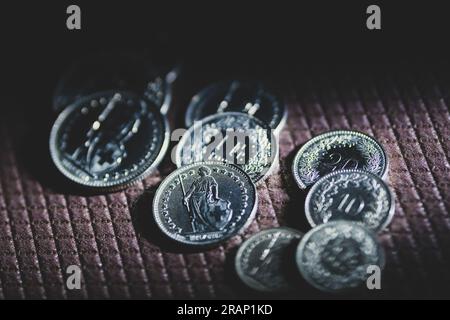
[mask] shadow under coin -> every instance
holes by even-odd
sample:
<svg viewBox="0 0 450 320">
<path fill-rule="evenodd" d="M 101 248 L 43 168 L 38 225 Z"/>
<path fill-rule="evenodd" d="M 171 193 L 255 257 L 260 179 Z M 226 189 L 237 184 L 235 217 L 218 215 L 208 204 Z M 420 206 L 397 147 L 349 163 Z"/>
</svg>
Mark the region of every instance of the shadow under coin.
<svg viewBox="0 0 450 320">
<path fill-rule="evenodd" d="M 27 130 L 23 137 L 21 137 L 19 146 L 17 152 L 17 159 L 20 165 L 35 179 L 45 188 L 50 189 L 55 192 L 65 194 L 71 194 L 83 196 L 88 196 L 94 194 L 93 190 L 82 189 L 61 174 L 54 165 L 50 155 L 49 141 L 51 126 L 53 122 L 51 117 L 37 116 L 33 118 L 32 113 L 26 118 Z"/>
</svg>

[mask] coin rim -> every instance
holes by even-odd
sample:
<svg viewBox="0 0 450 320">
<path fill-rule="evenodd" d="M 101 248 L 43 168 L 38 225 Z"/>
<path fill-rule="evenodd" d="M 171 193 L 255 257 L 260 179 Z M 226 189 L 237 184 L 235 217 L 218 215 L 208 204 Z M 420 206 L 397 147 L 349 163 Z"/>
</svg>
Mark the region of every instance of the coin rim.
<svg viewBox="0 0 450 320">
<path fill-rule="evenodd" d="M 189 128 L 194 125 L 195 121 L 201 120 L 212 115 L 208 115 L 201 119 L 194 119 L 193 113 L 196 108 L 197 102 L 194 100 L 200 99 L 206 96 L 207 92 L 218 86 L 230 84 L 234 81 L 241 81 L 236 79 L 234 80 L 229 80 L 216 82 L 204 87 L 192 97 L 187 108 L 185 116 L 185 127 Z M 287 120 L 288 110 L 284 99 L 280 95 L 276 94 L 270 90 L 266 90 L 266 91 L 275 96 L 283 110 L 281 113 L 281 117 L 278 123 L 274 129 L 268 123 L 267 125 L 274 130 L 274 134 L 278 136 L 281 132 L 285 125 Z M 240 82 L 249 83 L 253 82 L 258 83 L 258 81 L 243 80 Z M 263 121 L 256 116 L 252 117 L 258 118 L 262 123 Z M 230 111 L 232 112 L 245 113 L 237 111 Z M 264 87 L 266 89 L 266 86 L 261 82 L 260 82 Z"/>
<path fill-rule="evenodd" d="M 79 178 L 63 166 L 59 157 L 61 151 L 57 148 L 56 143 L 59 134 L 65 121 L 76 109 L 81 107 L 82 103 L 101 96 L 109 96 L 117 93 L 123 95 L 130 95 L 144 102 L 150 108 L 149 102 L 133 93 L 128 91 L 112 90 L 98 92 L 78 99 L 69 105 L 59 114 L 54 123 L 50 132 L 49 145 L 50 153 L 52 160 L 58 171 L 64 175 L 65 177 L 79 185 L 90 188 L 107 191 L 114 191 L 121 190 L 136 183 L 150 175 L 156 167 L 160 164 L 166 153 L 169 145 L 170 135 L 170 130 L 168 121 L 166 116 L 160 113 L 159 108 L 156 109 L 162 121 L 164 127 L 162 131 L 163 142 L 159 151 L 153 162 L 146 164 L 147 168 L 140 173 L 112 182 L 102 183 L 101 182 L 89 183 Z"/>
<path fill-rule="evenodd" d="M 172 240 L 185 245 L 200 247 L 215 245 L 224 241 L 240 233 L 249 226 L 255 217 L 258 206 L 258 193 L 255 185 L 247 173 L 236 165 L 215 161 L 207 161 L 205 162 L 200 162 L 189 164 L 177 169 L 164 178 L 156 190 L 152 203 L 152 207 L 153 217 L 157 225 L 162 233 Z M 242 173 L 248 180 L 250 186 L 253 190 L 255 195 L 255 200 L 253 204 L 253 207 L 246 221 L 243 225 L 232 232 L 221 238 L 200 243 L 192 241 L 180 239 L 180 237 L 173 236 L 172 233 L 168 232 L 160 218 L 161 213 L 159 212 L 158 205 L 163 192 L 173 177 L 194 167 L 198 167 L 203 165 L 220 166 L 230 167 Z"/>
<path fill-rule="evenodd" d="M 340 134 L 351 134 L 363 137 L 375 143 L 380 149 L 385 162 L 384 170 L 381 174 L 380 179 L 387 179 L 387 174 L 389 167 L 389 160 L 385 149 L 376 139 L 369 135 L 365 133 L 355 130 L 332 130 L 320 134 L 310 139 L 302 145 L 296 154 L 293 162 L 291 167 L 294 177 L 294 179 L 300 189 L 305 190 L 313 185 L 318 182 L 308 185 L 304 184 L 300 177 L 298 172 L 298 168 L 297 164 L 300 158 L 304 153 L 307 148 L 311 145 L 315 143 L 319 140 L 331 135 Z"/>
<path fill-rule="evenodd" d="M 295 256 L 296 264 L 299 271 L 303 278 L 311 285 L 315 288 L 325 292 L 334 293 L 338 293 L 343 292 L 350 291 L 357 288 L 346 288 L 335 290 L 329 288 L 318 284 L 310 278 L 309 273 L 304 270 L 304 266 L 301 262 L 301 258 L 303 255 L 304 249 L 306 244 L 313 234 L 330 225 L 343 224 L 352 225 L 352 227 L 358 228 L 366 232 L 368 236 L 372 239 L 377 248 L 379 261 L 378 264 L 381 270 L 384 269 L 385 263 L 385 253 L 383 247 L 378 240 L 376 234 L 369 229 L 351 221 L 342 220 L 338 220 L 319 225 L 308 231 L 301 239 L 296 251 Z"/>
<path fill-rule="evenodd" d="M 307 194 L 304 207 L 306 217 L 309 223 L 313 228 L 324 223 L 316 224 L 312 216 L 310 208 L 310 202 L 313 194 L 319 187 L 319 185 L 329 178 L 338 174 L 355 173 L 365 174 L 372 177 L 385 187 L 390 198 L 390 203 L 388 213 L 385 222 L 381 224 L 375 229 L 370 228 L 362 222 L 359 222 L 368 229 L 376 233 L 380 232 L 388 226 L 391 222 L 393 218 L 395 211 L 395 196 L 393 192 L 386 182 L 377 175 L 371 172 L 359 169 L 344 169 L 340 170 L 337 170 L 327 174 L 314 183 L 314 184 L 310 189 Z M 339 219 L 339 220 L 350 221 L 345 219 Z M 357 223 L 357 221 L 353 221 Z"/>
<path fill-rule="evenodd" d="M 271 165 L 263 175 L 260 175 L 256 181 L 251 180 L 257 185 L 258 185 L 263 181 L 270 175 L 271 175 L 276 167 L 276 165 L 279 161 L 279 149 L 278 138 L 273 129 L 265 123 L 259 119 L 253 116 L 240 112 L 222 112 L 224 113 L 210 115 L 198 121 L 207 122 L 212 119 L 224 116 L 228 116 L 232 115 L 237 116 L 245 116 L 249 117 L 253 119 L 257 122 L 259 122 L 259 125 L 265 128 L 265 130 L 270 130 L 273 142 L 271 144 L 271 148 L 274 154 Z M 188 128 L 182 136 L 176 146 L 175 155 L 175 160 L 177 168 L 180 168 L 184 166 L 181 162 L 181 155 L 182 147 L 189 136 L 196 127 L 195 123 L 194 125 Z M 232 164 L 224 161 L 222 163 Z M 202 163 L 200 162 L 193 162 L 196 163 Z"/>
<path fill-rule="evenodd" d="M 280 230 L 300 236 L 298 240 L 299 242 L 305 234 L 300 231 L 292 228 L 282 226 L 284 227 L 276 227 L 263 230 L 253 234 L 248 238 L 240 245 L 235 257 L 234 266 L 235 264 L 236 273 L 241 281 L 249 287 L 253 289 L 258 291 L 269 292 L 285 292 L 290 290 L 286 288 L 271 289 L 259 284 L 258 282 L 247 276 L 243 269 L 243 266 L 241 262 L 242 256 L 246 248 L 256 239 L 260 236 L 271 233 L 274 233 Z"/>
</svg>

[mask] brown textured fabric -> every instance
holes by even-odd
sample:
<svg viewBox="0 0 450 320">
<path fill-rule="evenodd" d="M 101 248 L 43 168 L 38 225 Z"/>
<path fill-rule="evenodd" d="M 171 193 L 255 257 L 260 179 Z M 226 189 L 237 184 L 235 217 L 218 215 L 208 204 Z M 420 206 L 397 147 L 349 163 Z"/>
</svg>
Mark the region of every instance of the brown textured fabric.
<svg viewBox="0 0 450 320">
<path fill-rule="evenodd" d="M 282 225 L 295 227 L 305 232 L 309 229 L 303 211 L 304 196 L 291 179 L 292 156 L 304 142 L 322 132 L 332 129 L 356 129 L 374 136 L 385 148 L 390 159 L 389 180 L 396 197 L 396 213 L 391 225 L 378 236 L 386 251 L 387 264 L 382 279 L 381 297 L 449 297 L 450 275 L 450 163 L 450 136 L 449 87 L 446 78 L 432 72 L 400 74 L 390 73 L 381 76 L 340 74 L 305 77 L 286 84 L 286 97 L 289 113 L 287 124 L 280 136 L 280 169 L 258 187 L 260 199 L 256 218 L 243 235 L 236 236 L 218 247 L 197 251 L 175 246 L 158 237 L 152 223 L 151 203 L 152 193 L 162 179 L 174 168 L 168 155 L 158 172 L 125 191 L 107 194 L 88 195 L 54 183 L 53 174 L 40 158 L 48 153 L 46 144 L 30 146 L 31 136 L 40 134 L 44 140 L 46 133 L 35 132 L 29 116 L 2 116 L 0 134 L 0 298 L 219 298 L 260 297 L 243 289 L 232 273 L 233 254 L 243 239 L 262 229 Z M 66 268 L 70 265 L 79 265 L 82 269 L 83 282 L 81 290 L 69 290 L 65 288 Z M 294 297 L 327 297 L 304 286 Z M 174 105 L 182 111 L 183 107 Z"/>
</svg>

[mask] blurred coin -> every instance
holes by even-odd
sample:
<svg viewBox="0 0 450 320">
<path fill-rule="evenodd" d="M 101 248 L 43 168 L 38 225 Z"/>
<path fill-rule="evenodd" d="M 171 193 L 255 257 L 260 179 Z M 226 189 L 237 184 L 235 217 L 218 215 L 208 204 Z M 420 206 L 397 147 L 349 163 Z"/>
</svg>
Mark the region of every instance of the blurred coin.
<svg viewBox="0 0 450 320">
<path fill-rule="evenodd" d="M 242 170 L 236 166 L 217 162 L 206 162 L 197 164 L 186 165 L 170 174 L 161 184 L 158 188 L 153 203 L 153 213 L 156 223 L 165 235 L 174 240 L 184 244 L 195 245 L 211 245 L 222 241 L 237 234 L 251 222 L 256 211 L 257 203 L 257 197 L 256 188 L 248 175 Z"/>
<path fill-rule="evenodd" d="M 296 182 L 301 189 L 305 189 L 315 183 L 321 177 L 333 171 L 344 169 L 359 169 L 371 172 L 383 178 L 386 176 L 388 166 L 386 153 L 382 147 L 376 140 L 365 134 L 356 131 L 340 130 L 338 131 L 331 131 L 312 138 L 299 149 L 294 160 L 292 169 Z"/>
<path fill-rule="evenodd" d="M 285 122 L 286 116 L 286 109 L 281 98 L 271 92 L 259 81 L 241 81 L 236 80 L 216 83 L 205 88 L 192 98 L 187 110 L 185 120 L 187 128 L 192 126 L 195 121 L 217 113 L 230 112 L 242 112 L 255 117 L 266 123 L 278 133 L 280 132 Z"/>
<path fill-rule="evenodd" d="M 62 174 L 71 180 L 83 186 L 104 189 L 118 189 L 133 183 L 149 174 L 162 159 L 167 149 L 169 140 L 169 130 L 167 121 L 157 107 L 129 92 L 106 91 L 98 93 L 79 99 L 63 111 L 56 120 L 51 131 L 50 140 L 50 150 L 53 161 Z"/>
<path fill-rule="evenodd" d="M 154 104 L 161 108 L 161 113 L 166 113 L 169 107 L 171 99 L 172 83 L 175 78 L 174 73 L 176 69 L 171 70 L 166 67 L 158 67 L 141 55 L 125 52 L 119 52 L 109 53 L 104 52 L 87 56 L 75 62 L 70 67 L 60 80 L 54 93 L 53 102 L 53 110 L 60 111 L 79 98 L 98 92 L 111 90 L 120 91 L 130 91 L 140 96 L 144 96 Z"/>
<path fill-rule="evenodd" d="M 289 249 L 293 245 L 297 245 L 303 234 L 295 230 L 288 228 L 280 227 L 266 230 L 256 233 L 248 239 L 240 246 L 235 259 L 235 266 L 238 275 L 243 282 L 250 287 L 256 290 L 268 292 L 274 292 L 289 291 L 292 287 L 289 276 L 289 271 L 290 260 L 294 260 L 292 254 Z"/>
<path fill-rule="evenodd" d="M 297 249 L 296 258 L 298 267 L 304 279 L 319 290 L 331 292 L 341 292 L 349 289 L 356 288 L 366 283 L 369 276 L 368 269 L 369 266 L 375 266 L 380 268 L 380 271 L 384 266 L 384 252 L 372 232 L 358 224 L 348 221 L 341 220 L 327 223 L 318 226 L 309 231 L 302 239 Z"/>
<path fill-rule="evenodd" d="M 243 169 L 252 179 L 256 183 L 267 177 L 275 167 L 278 160 L 278 145 L 277 140 L 271 128 L 260 120 L 244 113 L 236 112 L 228 112 L 209 116 L 197 122 L 191 127 L 186 132 L 179 141 L 176 152 L 176 163 L 179 168 L 187 164 L 205 161 L 221 161 L 237 165 Z"/>
<path fill-rule="evenodd" d="M 371 173 L 359 170 L 338 170 L 327 175 L 318 180 L 312 187 L 308 193 L 305 203 L 305 211 L 308 221 L 313 227 L 320 224 L 335 220 L 349 220 L 360 223 L 373 231 L 380 231 L 386 227 L 392 219 L 394 212 L 394 200 L 393 195 L 384 181 L 377 176 Z"/>
</svg>

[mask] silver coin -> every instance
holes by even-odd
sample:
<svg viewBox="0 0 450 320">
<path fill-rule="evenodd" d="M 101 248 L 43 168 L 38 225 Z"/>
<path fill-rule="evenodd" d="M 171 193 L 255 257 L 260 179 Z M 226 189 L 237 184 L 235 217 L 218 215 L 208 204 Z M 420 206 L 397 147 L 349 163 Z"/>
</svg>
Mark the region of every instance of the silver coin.
<svg viewBox="0 0 450 320">
<path fill-rule="evenodd" d="M 287 110 L 281 98 L 274 93 L 268 91 L 262 83 L 257 81 L 243 81 L 234 80 L 214 84 L 205 88 L 192 98 L 187 110 L 185 118 L 186 127 L 192 126 L 196 120 L 199 120 L 211 115 L 224 112 L 242 112 L 254 116 L 267 124 L 279 133 L 284 125 L 287 114 Z"/>
<path fill-rule="evenodd" d="M 394 213 L 394 198 L 392 193 L 384 181 L 377 176 L 371 173 L 359 170 L 338 170 L 327 175 L 318 180 L 312 187 L 308 193 L 305 203 L 305 212 L 308 220 L 312 227 L 320 224 L 335 220 L 348 220 L 357 222 L 374 231 L 380 231 L 386 227 L 390 222 Z"/>
<path fill-rule="evenodd" d="M 207 161 L 221 161 L 237 165 L 243 169 L 252 179 L 256 183 L 262 180 L 268 176 L 276 166 L 278 159 L 278 146 L 277 139 L 271 128 L 260 120 L 244 113 L 236 112 L 227 112 L 220 114 L 209 116 L 197 122 L 185 132 L 177 146 L 176 155 L 176 163 L 178 167 L 193 163 Z"/>
<path fill-rule="evenodd" d="M 293 288 L 289 278 L 288 270 L 286 270 L 287 258 L 293 259 L 292 254 L 287 257 L 289 247 L 293 245 L 297 245 L 303 235 L 301 232 L 288 228 L 281 227 L 265 230 L 257 233 L 248 239 L 240 246 L 235 259 L 235 266 L 238 275 L 243 282 L 250 287 L 256 290 L 267 292 L 281 292 L 288 291 Z"/>
<path fill-rule="evenodd" d="M 387 175 L 388 162 L 386 154 L 383 148 L 376 140 L 369 136 L 360 132 L 345 130 L 338 131 L 331 131 L 317 136 L 310 140 L 301 147 L 297 153 L 292 166 L 293 173 L 298 186 L 302 189 L 309 187 L 322 177 L 327 174 L 334 171 L 344 169 L 359 169 L 371 172 L 383 178 Z"/>
<path fill-rule="evenodd" d="M 257 194 L 255 185 L 244 171 L 233 165 L 217 162 L 206 162 L 197 164 L 186 165 L 170 174 L 157 189 L 153 202 L 153 213 L 156 223 L 165 235 L 174 240 L 184 244 L 195 245 L 208 245 L 215 244 L 235 235 L 248 226 L 255 214 L 257 206 Z"/>
<path fill-rule="evenodd" d="M 367 229 L 358 224 L 348 221 L 341 220 L 331 222 L 317 226 L 308 232 L 302 239 L 297 249 L 296 257 L 297 265 L 304 279 L 313 286 L 322 291 L 335 292 L 341 292 L 350 289 L 359 287 L 366 283 L 369 275 L 368 270 L 369 265 L 377 267 L 381 270 L 384 266 L 384 253 L 382 248 L 377 241 L 374 234 Z"/>
<path fill-rule="evenodd" d="M 161 161 L 167 149 L 169 141 L 169 127 L 166 118 L 162 115 L 157 107 L 129 92 L 108 91 L 98 93 L 80 99 L 68 107 L 59 115 L 54 124 L 50 136 L 50 150 L 53 161 L 61 173 L 71 180 L 83 186 L 95 188 L 112 190 L 125 187 L 148 175 Z"/>
<path fill-rule="evenodd" d="M 105 52 L 92 55 L 83 58 L 72 64 L 59 81 L 54 93 L 53 100 L 53 110 L 60 111 L 78 99 L 93 94 L 97 92 L 113 90 L 118 91 L 129 91 L 143 96 L 154 104 L 161 108 L 161 113 L 166 113 L 170 105 L 172 94 L 172 85 L 175 69 L 167 73 L 167 71 L 157 67 L 140 55 L 122 52 L 108 53 Z"/>
</svg>

